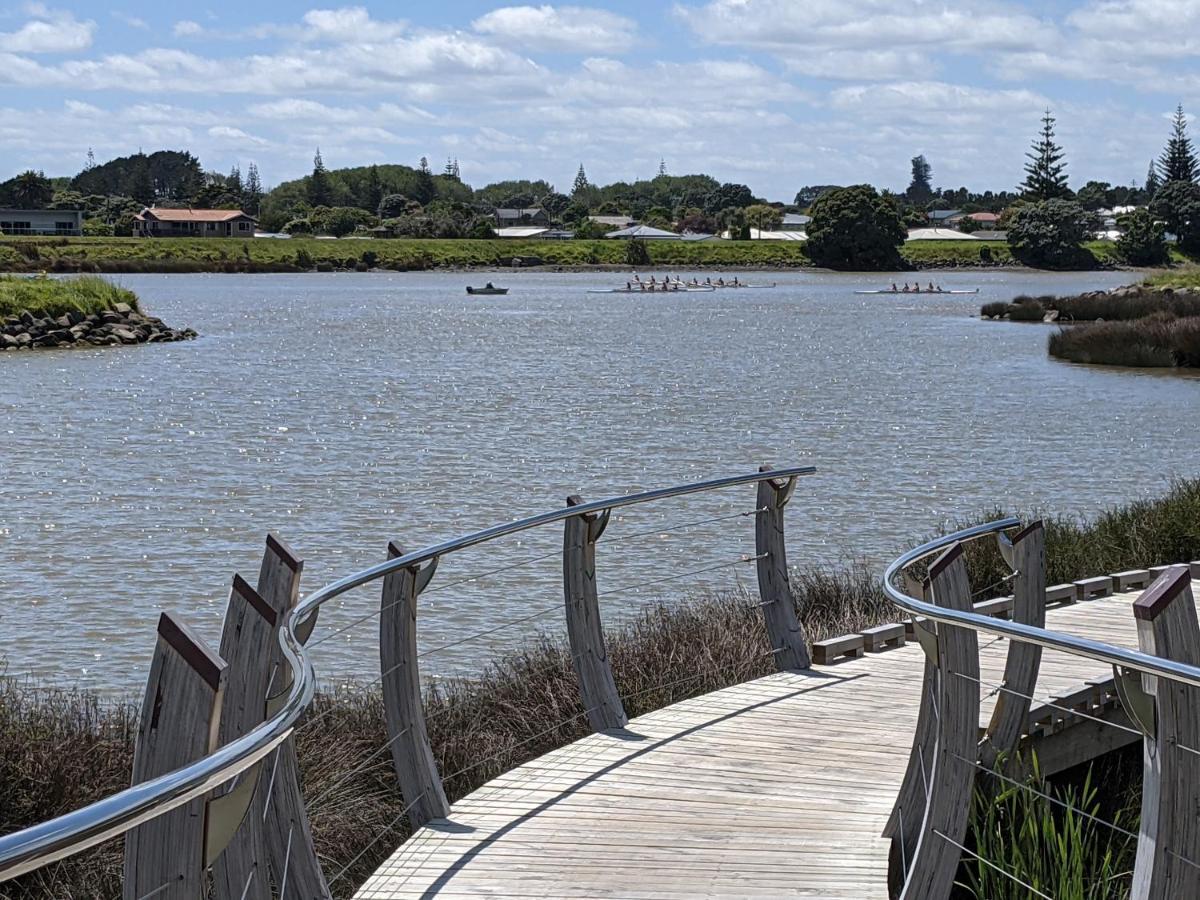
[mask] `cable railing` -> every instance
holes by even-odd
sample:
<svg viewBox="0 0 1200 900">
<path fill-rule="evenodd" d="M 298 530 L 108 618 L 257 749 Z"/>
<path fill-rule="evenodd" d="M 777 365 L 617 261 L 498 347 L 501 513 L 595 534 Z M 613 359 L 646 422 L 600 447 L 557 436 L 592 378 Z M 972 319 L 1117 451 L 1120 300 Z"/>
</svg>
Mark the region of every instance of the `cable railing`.
<svg viewBox="0 0 1200 900">
<path fill-rule="evenodd" d="M 159 841 L 156 856 L 168 856 L 162 831 L 145 827 L 186 808 L 200 830 L 193 836 L 203 849 L 200 870 L 229 865 L 230 840 L 248 817 L 261 822 L 277 890 L 291 884 L 299 895 L 328 894 L 327 884 L 344 877 L 371 847 L 367 845 L 327 883 L 314 860 L 298 865 L 298 857 L 312 854 L 305 802 L 299 794 L 293 736 L 298 728 L 311 728 L 331 709 L 306 718 L 318 681 L 308 650 L 376 617 L 396 641 L 381 643 L 381 674 L 370 686 L 383 684 L 389 737 L 345 781 L 381 762 L 391 750 L 405 804 L 388 830 L 406 816 L 415 828 L 447 806 L 442 784 L 465 776 L 584 718 L 593 730 L 625 724 L 622 702 L 613 685 L 595 605 L 600 596 L 635 592 L 699 574 L 748 565 L 757 567 L 770 653 L 783 669 L 808 655 L 787 587 L 781 515 L 798 478 L 815 473 L 813 466 L 772 469 L 585 502 L 571 497 L 566 507 L 486 528 L 406 553 L 392 547 L 391 559 L 340 579 L 299 600 L 298 585 L 302 562 L 271 536 L 257 590 L 235 578 L 229 616 L 237 609 L 247 623 L 262 620 L 279 645 L 242 670 L 230 668 L 169 615 L 163 615 L 144 717 L 170 719 L 176 706 L 187 709 L 191 737 L 204 736 L 202 722 L 221 718 L 221 693 L 265 697 L 261 723 L 212 747 L 138 748 L 134 770 L 143 776 L 135 785 L 66 815 L 0 837 L 0 881 L 11 879 L 126 834 L 141 842 Z M 575 668 L 582 708 L 560 722 L 442 777 L 431 759 L 417 663 L 426 657 L 563 610 L 562 604 L 539 609 L 417 653 L 414 623 L 404 624 L 444 557 L 481 544 L 559 522 L 564 525 L 563 573 L 570 649 L 566 661 Z M 595 583 L 595 547 L 614 510 L 745 485 L 757 485 L 759 502 L 750 510 L 660 526 L 613 539 L 627 540 L 747 517 L 756 518 L 756 553 L 598 592 Z M 378 609 L 309 641 L 322 605 L 360 586 L 382 580 L 384 597 Z M 180 883 L 179 876 L 146 865 L 131 887 L 130 841 L 126 840 L 126 897 L 153 897 Z M 250 860 L 234 882 L 248 899 L 269 888 L 263 860 Z M 429 588 L 429 593 L 502 573 L 512 564 Z M 666 684 L 639 689 L 627 699 L 712 675 L 704 670 Z M 340 781 L 314 793 L 316 804 L 343 785 Z M 513 565 L 531 564 L 553 555 L 544 553 Z"/>
</svg>

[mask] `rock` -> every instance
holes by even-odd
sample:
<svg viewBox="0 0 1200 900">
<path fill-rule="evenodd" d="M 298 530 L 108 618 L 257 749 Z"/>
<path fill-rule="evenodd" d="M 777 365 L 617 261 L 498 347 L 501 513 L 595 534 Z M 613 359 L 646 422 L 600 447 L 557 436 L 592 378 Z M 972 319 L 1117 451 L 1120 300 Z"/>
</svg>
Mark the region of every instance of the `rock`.
<svg viewBox="0 0 1200 900">
<path fill-rule="evenodd" d="M 73 323 L 68 316 L 64 314 L 53 321 L 62 328 L 69 328 Z"/>
<path fill-rule="evenodd" d="M 19 320 L 24 326 L 28 327 L 34 324 L 35 320 L 32 314 L 27 310 L 22 310 L 18 315 Z"/>
<path fill-rule="evenodd" d="M 0 349 L 5 349 L 16 348 L 18 345 L 16 338 L 7 334 L 0 334 Z"/>
<path fill-rule="evenodd" d="M 123 321 L 121 317 L 117 313 L 110 311 L 105 311 L 100 314 L 100 320 L 107 324 L 121 324 Z"/>
<path fill-rule="evenodd" d="M 14 338 L 18 346 L 29 346 L 32 342 L 32 338 L 27 332 L 16 335 Z"/>
<path fill-rule="evenodd" d="M 128 316 L 133 311 L 130 305 L 122 302 L 114 304 L 113 309 L 117 313 L 124 316 Z"/>
<path fill-rule="evenodd" d="M 134 344 L 139 342 L 138 337 L 136 333 L 126 328 L 114 328 L 112 334 L 124 344 Z"/>
<path fill-rule="evenodd" d="M 37 347 L 55 347 L 59 346 L 60 342 L 53 333 L 47 333 L 37 338 L 33 341 L 32 346 Z"/>
<path fill-rule="evenodd" d="M 66 313 L 66 316 L 72 326 L 77 325 L 85 321 L 85 316 L 77 310 L 71 310 Z"/>
</svg>

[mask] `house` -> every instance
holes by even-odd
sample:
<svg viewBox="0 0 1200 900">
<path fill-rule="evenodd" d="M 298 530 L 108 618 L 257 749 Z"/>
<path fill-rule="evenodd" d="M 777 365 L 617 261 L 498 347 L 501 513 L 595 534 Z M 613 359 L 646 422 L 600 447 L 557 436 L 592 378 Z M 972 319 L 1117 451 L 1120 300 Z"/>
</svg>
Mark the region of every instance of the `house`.
<svg viewBox="0 0 1200 900">
<path fill-rule="evenodd" d="M 134 218 L 133 229 L 134 236 L 145 237 L 253 237 L 257 220 L 243 211 L 233 210 L 147 207 Z"/>
<path fill-rule="evenodd" d="M 626 215 L 589 215 L 587 220 L 600 225 L 617 229 L 625 229 L 637 224 L 636 220 Z"/>
<path fill-rule="evenodd" d="M 545 227 L 529 226 L 506 226 L 494 229 L 496 237 L 510 239 L 530 239 L 542 237 L 551 230 Z"/>
<path fill-rule="evenodd" d="M 82 234 L 83 211 L 79 210 L 52 209 L 18 209 L 0 208 L 0 235 L 44 235 L 77 236 Z"/>
<path fill-rule="evenodd" d="M 517 226 L 539 226 L 546 227 L 551 224 L 549 215 L 543 209 L 536 207 L 526 208 L 497 208 L 494 213 L 497 227 L 502 228 Z"/>
<path fill-rule="evenodd" d="M 978 240 L 975 234 L 965 233 L 947 228 L 919 228 L 910 230 L 906 239 L 908 241 L 931 240 Z"/>
<path fill-rule="evenodd" d="M 752 227 L 749 230 L 750 240 L 782 241 L 798 241 L 802 242 L 807 240 L 807 232 L 801 229 L 783 230 L 776 231 L 768 230 L 762 230 Z M 729 231 L 724 233 L 728 235 Z"/>
<path fill-rule="evenodd" d="M 669 240 L 680 240 L 682 236 L 677 233 L 644 225 L 638 225 L 605 234 L 605 237 L 611 239 Z"/>
<path fill-rule="evenodd" d="M 946 223 L 950 220 L 962 215 L 961 210 L 954 209 L 950 210 L 932 210 L 927 213 L 927 217 L 931 224 L 935 226 Z"/>
<path fill-rule="evenodd" d="M 782 220 L 782 230 L 786 231 L 803 230 L 811 221 L 811 217 L 805 214 L 789 213 L 784 213 Z"/>
<path fill-rule="evenodd" d="M 975 212 L 967 215 L 966 218 L 974 222 L 982 228 L 995 228 L 1001 218 L 998 214 L 989 212 Z"/>
</svg>

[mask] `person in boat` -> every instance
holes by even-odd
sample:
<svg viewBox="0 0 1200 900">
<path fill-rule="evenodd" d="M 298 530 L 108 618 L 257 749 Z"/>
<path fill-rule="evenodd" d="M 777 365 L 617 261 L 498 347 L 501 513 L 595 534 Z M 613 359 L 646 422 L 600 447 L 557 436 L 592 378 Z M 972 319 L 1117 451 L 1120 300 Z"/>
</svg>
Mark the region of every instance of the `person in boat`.
<svg viewBox="0 0 1200 900">
<path fill-rule="evenodd" d="M 485 285 L 485 289 L 490 290 L 494 290 L 494 286 L 492 282 L 488 281 Z"/>
<path fill-rule="evenodd" d="M 737 276 L 735 275 L 733 278 L 732 283 L 735 287 L 739 285 L 739 281 Z"/>
<path fill-rule="evenodd" d="M 626 288 L 627 291 L 633 291 L 632 282 L 627 281 Z"/>
<path fill-rule="evenodd" d="M 911 291 L 909 284 L 905 282 L 901 292 L 907 293 Z"/>
<path fill-rule="evenodd" d="M 891 287 L 891 291 L 894 293 L 899 292 L 899 290 L 895 282 L 892 282 Z"/>
<path fill-rule="evenodd" d="M 711 283 L 711 278 L 710 276 L 706 276 L 704 284 L 707 285 L 711 286 L 712 282 Z"/>
<path fill-rule="evenodd" d="M 723 287 L 725 284 L 723 277 L 719 277 L 716 283 L 718 287 L 719 286 Z"/>
<path fill-rule="evenodd" d="M 928 292 L 935 292 L 935 288 L 933 283 L 930 281 L 927 288 Z"/>
</svg>

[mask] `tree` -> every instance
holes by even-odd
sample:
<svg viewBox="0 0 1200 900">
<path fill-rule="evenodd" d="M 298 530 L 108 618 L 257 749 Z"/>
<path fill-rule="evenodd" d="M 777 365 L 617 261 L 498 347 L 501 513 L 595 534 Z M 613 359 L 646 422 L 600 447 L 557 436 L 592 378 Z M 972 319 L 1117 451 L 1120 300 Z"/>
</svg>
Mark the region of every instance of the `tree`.
<svg viewBox="0 0 1200 900">
<path fill-rule="evenodd" d="M 745 207 L 745 220 L 748 225 L 761 231 L 777 231 L 782 227 L 783 213 L 776 207 L 764 204 L 757 204 Z"/>
<path fill-rule="evenodd" d="M 572 190 L 572 196 L 577 197 L 588 192 L 592 188 L 585 172 L 583 164 L 581 163 L 574 180 Z"/>
<path fill-rule="evenodd" d="M 386 219 L 398 217 L 404 214 L 407 210 L 408 198 L 402 194 L 388 194 L 381 199 L 377 207 L 377 215 L 382 219 Z"/>
<path fill-rule="evenodd" d="M 1191 181 L 1169 181 L 1157 191 L 1152 200 L 1149 209 L 1151 216 L 1165 223 L 1167 230 L 1175 235 L 1180 249 L 1190 254 L 1200 253 L 1200 186 Z"/>
<path fill-rule="evenodd" d="M 541 198 L 539 204 L 544 211 L 553 219 L 560 219 L 571 204 L 571 199 L 565 195 L 555 192 L 550 192 Z"/>
<path fill-rule="evenodd" d="M 377 165 L 372 164 L 368 171 L 366 192 L 366 196 L 363 198 L 366 204 L 365 208 L 375 210 L 379 207 L 384 195 L 382 183 Z"/>
<path fill-rule="evenodd" d="M 1070 193 L 1065 172 L 1066 166 L 1062 149 L 1055 141 L 1055 119 L 1047 108 L 1042 119 L 1042 130 L 1027 156 L 1029 161 L 1025 166 L 1026 177 L 1020 186 L 1023 195 L 1029 200 L 1040 201 L 1069 197 Z"/>
<path fill-rule="evenodd" d="M 660 158 L 660 162 L 657 173 L 657 177 L 666 177 L 668 174 L 665 162 L 665 158 Z"/>
<path fill-rule="evenodd" d="M 794 199 L 795 205 L 803 209 L 810 207 L 818 198 L 828 191 L 837 189 L 841 186 L 835 185 L 813 185 L 803 187 L 798 191 Z"/>
<path fill-rule="evenodd" d="M 235 164 L 232 168 L 225 181 L 225 187 L 228 192 L 241 200 L 244 189 L 239 165 Z"/>
<path fill-rule="evenodd" d="M 1085 268 L 1094 265 L 1094 259 L 1081 245 L 1089 240 L 1096 229 L 1095 217 L 1076 202 L 1062 199 L 1051 199 L 1027 204 L 1017 211 L 1007 229 L 1007 240 L 1014 256 L 1026 265 L 1048 268 Z"/>
<path fill-rule="evenodd" d="M 376 218 L 368 211 L 353 207 L 321 207 L 313 210 L 309 217 L 313 231 L 340 237 L 353 232 L 359 225 L 368 226 L 378 224 Z"/>
<path fill-rule="evenodd" d="M 89 171 L 95 168 L 97 164 L 95 159 L 95 155 L 93 150 L 90 146 L 87 151 L 84 168 L 84 171 Z"/>
<path fill-rule="evenodd" d="M 1200 171 L 1200 165 L 1187 132 L 1187 120 L 1181 104 L 1177 107 L 1173 120 L 1172 134 L 1159 160 L 1158 169 L 1163 184 L 1174 181 L 1195 182 Z"/>
<path fill-rule="evenodd" d="M 726 183 L 721 185 L 707 195 L 704 202 L 704 209 L 711 214 L 715 214 L 726 208 L 733 207 L 745 208 L 754 204 L 754 198 L 752 193 L 746 185 L 733 183 Z"/>
<path fill-rule="evenodd" d="M 313 161 L 313 169 L 307 184 L 307 196 L 308 202 L 312 207 L 332 205 L 332 189 L 328 173 L 324 165 L 320 151 L 318 146 Z"/>
<path fill-rule="evenodd" d="M 625 261 L 627 265 L 634 266 L 647 266 L 651 264 L 651 260 L 647 247 L 643 241 L 635 239 L 630 239 L 626 241 L 625 252 Z"/>
<path fill-rule="evenodd" d="M 1117 250 L 1121 257 L 1127 264 L 1135 266 L 1152 266 L 1166 264 L 1169 260 L 1169 251 L 1164 236 L 1164 227 L 1145 209 L 1136 209 L 1123 220 L 1124 230 L 1116 243 Z"/>
<path fill-rule="evenodd" d="M 435 198 L 437 194 L 435 182 L 426 157 L 421 156 L 417 172 L 417 179 L 411 197 L 424 206 Z"/>
<path fill-rule="evenodd" d="M 1159 177 L 1156 162 L 1151 159 L 1149 166 L 1147 175 L 1143 190 L 1146 196 L 1147 203 L 1152 198 L 1161 186 L 1162 182 Z"/>
<path fill-rule="evenodd" d="M 923 206 L 933 198 L 933 188 L 931 182 L 931 166 L 923 155 L 919 155 L 911 159 L 912 179 L 904 195 L 910 204 Z"/>
<path fill-rule="evenodd" d="M 248 166 L 244 190 L 244 210 L 252 215 L 258 215 L 263 193 L 262 183 L 256 163 L 251 162 Z"/>
<path fill-rule="evenodd" d="M 447 161 L 443 171 L 443 176 L 457 181 L 461 180 L 459 170 L 457 159 L 447 157 Z"/>
<path fill-rule="evenodd" d="M 133 158 L 132 165 L 123 184 L 122 193 L 132 197 L 144 205 L 152 205 L 156 199 L 155 185 L 150 170 L 149 162 L 143 154 L 139 154 Z"/>
<path fill-rule="evenodd" d="M 812 221 L 808 224 L 806 250 L 809 257 L 817 265 L 838 269 L 883 270 L 900 268 L 903 264 L 898 250 L 907 236 L 894 203 L 882 197 L 870 185 L 859 185 L 826 191 L 811 206 Z"/>
<path fill-rule="evenodd" d="M 1110 205 L 1110 195 L 1113 187 L 1107 182 L 1093 180 L 1088 182 L 1077 192 L 1076 199 L 1085 209 L 1094 211 Z"/>
<path fill-rule="evenodd" d="M 27 170 L 0 186 L 0 196 L 8 197 L 7 202 L 19 209 L 41 209 L 46 207 L 54 197 L 54 191 L 50 180 L 40 171 Z"/>
</svg>

